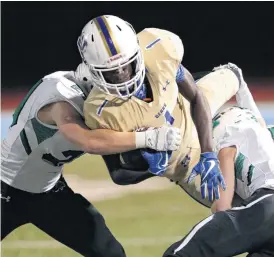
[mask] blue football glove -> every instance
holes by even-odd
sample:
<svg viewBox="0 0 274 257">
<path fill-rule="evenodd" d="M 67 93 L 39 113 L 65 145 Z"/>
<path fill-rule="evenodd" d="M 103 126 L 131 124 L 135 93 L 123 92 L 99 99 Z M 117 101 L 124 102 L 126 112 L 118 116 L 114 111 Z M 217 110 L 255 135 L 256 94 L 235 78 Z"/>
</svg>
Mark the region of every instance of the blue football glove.
<svg viewBox="0 0 274 257">
<path fill-rule="evenodd" d="M 144 159 L 148 162 L 149 166 L 149 172 L 150 172 L 158 176 L 159 176 L 163 175 L 166 170 L 166 169 L 168 166 L 168 162 L 171 156 L 172 152 L 173 151 L 157 151 L 150 149 L 141 149 L 141 153 Z"/>
<path fill-rule="evenodd" d="M 206 188 L 207 186 L 208 196 L 209 200 L 212 201 L 214 200 L 214 193 L 215 195 L 215 199 L 220 199 L 219 184 L 220 183 L 223 190 L 227 189 L 226 188 L 225 182 L 220 170 L 219 165 L 219 163 L 216 152 L 207 152 L 201 154 L 199 163 L 194 167 L 189 177 L 188 178 L 187 183 L 191 183 L 197 175 L 201 175 L 201 194 L 203 199 L 205 199 L 207 194 L 206 192 Z"/>
</svg>

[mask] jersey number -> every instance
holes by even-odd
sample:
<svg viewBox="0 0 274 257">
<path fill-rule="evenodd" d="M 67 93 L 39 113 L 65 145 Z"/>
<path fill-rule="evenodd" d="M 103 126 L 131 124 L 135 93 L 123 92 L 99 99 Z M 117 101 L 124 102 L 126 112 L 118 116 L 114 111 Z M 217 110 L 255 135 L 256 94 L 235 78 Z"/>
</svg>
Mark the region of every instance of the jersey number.
<svg viewBox="0 0 274 257">
<path fill-rule="evenodd" d="M 60 160 L 58 159 L 51 154 L 43 154 L 42 159 L 50 164 L 54 166 L 59 167 L 67 163 L 72 161 L 84 153 L 83 151 L 76 151 L 68 150 L 61 153 L 68 159 Z"/>
</svg>

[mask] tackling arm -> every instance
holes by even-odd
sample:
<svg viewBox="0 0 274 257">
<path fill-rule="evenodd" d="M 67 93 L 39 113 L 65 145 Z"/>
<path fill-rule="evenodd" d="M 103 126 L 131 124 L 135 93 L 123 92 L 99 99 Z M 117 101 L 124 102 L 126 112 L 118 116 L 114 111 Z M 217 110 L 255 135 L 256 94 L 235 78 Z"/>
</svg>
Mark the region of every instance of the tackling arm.
<svg viewBox="0 0 274 257">
<path fill-rule="evenodd" d="M 184 79 L 181 81 L 177 81 L 179 91 L 186 99 L 190 101 L 193 120 L 195 124 L 198 134 L 201 147 L 201 152 L 213 152 L 212 129 L 212 121 L 210 108 L 205 97 L 203 95 L 199 88 L 196 85 L 194 80 L 192 76 L 188 70 L 184 68 Z"/>
<path fill-rule="evenodd" d="M 53 121 L 57 126 L 59 130 L 63 135 L 66 139 L 77 145 L 82 150 L 89 153 L 94 154 L 110 154 L 120 152 L 128 151 L 136 148 L 135 133 L 127 132 L 123 133 L 105 129 L 91 130 L 86 127 L 82 118 L 77 112 L 69 103 L 65 102 L 58 102 L 51 106 L 50 114 Z"/>
<path fill-rule="evenodd" d="M 220 211 L 224 211 L 228 209 L 231 209 L 232 202 L 234 194 L 235 180 L 234 168 L 234 164 L 236 153 L 236 148 L 232 146 L 233 147 L 228 147 L 221 149 L 218 155 L 218 158 L 220 162 L 220 168 L 222 171 L 223 176 L 226 182 L 226 191 L 220 190 L 220 199 L 215 201 L 212 206 L 211 209 L 213 214 L 214 213 Z"/>
<path fill-rule="evenodd" d="M 82 151 L 93 154 L 105 155 L 124 152 L 140 148 L 149 148 L 157 150 L 177 150 L 181 141 L 181 137 L 179 129 L 171 127 L 165 126 L 151 130 L 149 130 L 138 132 L 121 132 L 105 129 L 90 130 L 85 124 L 79 113 L 67 102 L 58 102 L 47 106 L 47 111 L 39 111 L 41 120 L 45 119 L 50 124 L 56 124 L 59 130 L 65 138 L 79 147 Z"/>
</svg>

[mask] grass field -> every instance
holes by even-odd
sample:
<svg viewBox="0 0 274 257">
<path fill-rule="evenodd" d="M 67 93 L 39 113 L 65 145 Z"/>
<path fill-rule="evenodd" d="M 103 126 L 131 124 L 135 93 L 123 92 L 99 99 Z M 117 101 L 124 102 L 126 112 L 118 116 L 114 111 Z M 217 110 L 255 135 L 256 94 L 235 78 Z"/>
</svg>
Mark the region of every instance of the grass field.
<svg viewBox="0 0 274 257">
<path fill-rule="evenodd" d="M 128 257 L 161 257 L 163 253 L 169 245 L 183 237 L 193 226 L 197 222 L 209 215 L 209 210 L 192 201 L 179 187 L 172 186 L 154 191 L 149 191 L 149 188 L 145 188 L 137 193 L 129 192 L 123 196 L 115 199 L 108 199 L 101 201 L 96 201 L 94 204 L 104 216 L 108 225 L 116 237 L 124 246 Z M 26 225 L 19 228 L 8 236 L 2 243 L 2 257 L 58 257 L 62 256 L 69 257 L 81 256 L 55 241 L 32 225 Z M 65 167 L 65 175 L 76 174 L 88 181 L 96 181 L 109 180 L 107 171 L 100 157 L 86 155 Z M 127 187 L 120 187 L 116 185 L 123 190 L 127 191 Z M 108 191 L 108 186 L 104 190 Z M 77 187 L 73 189 L 77 192 Z M 91 194 L 93 189 L 90 189 Z"/>
</svg>

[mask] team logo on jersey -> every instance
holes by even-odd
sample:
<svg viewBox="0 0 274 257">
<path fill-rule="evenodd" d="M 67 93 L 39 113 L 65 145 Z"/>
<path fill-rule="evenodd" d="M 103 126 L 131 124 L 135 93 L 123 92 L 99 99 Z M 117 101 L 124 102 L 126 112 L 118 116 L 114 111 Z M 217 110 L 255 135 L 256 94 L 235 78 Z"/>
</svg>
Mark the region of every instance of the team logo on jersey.
<svg viewBox="0 0 274 257">
<path fill-rule="evenodd" d="M 78 85 L 74 84 L 70 86 L 72 87 L 71 88 L 75 91 L 85 100 L 86 98 L 86 96 L 82 90 Z"/>
<path fill-rule="evenodd" d="M 164 90 L 162 91 L 166 91 L 167 87 L 170 83 L 170 81 L 168 80 L 166 80 L 165 84 L 162 89 Z"/>
<path fill-rule="evenodd" d="M 182 159 L 181 165 L 183 165 L 183 167 L 187 167 L 189 165 L 190 161 L 191 160 L 190 155 L 187 154 L 183 160 Z"/>
<path fill-rule="evenodd" d="M 0 195 L 1 199 L 5 200 L 6 202 L 10 202 L 11 198 L 10 196 L 5 197 L 4 195 L 3 197 L 1 193 Z"/>
</svg>

